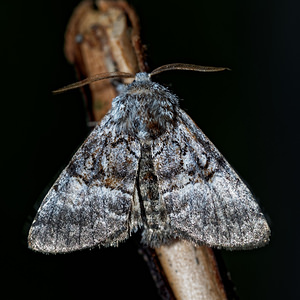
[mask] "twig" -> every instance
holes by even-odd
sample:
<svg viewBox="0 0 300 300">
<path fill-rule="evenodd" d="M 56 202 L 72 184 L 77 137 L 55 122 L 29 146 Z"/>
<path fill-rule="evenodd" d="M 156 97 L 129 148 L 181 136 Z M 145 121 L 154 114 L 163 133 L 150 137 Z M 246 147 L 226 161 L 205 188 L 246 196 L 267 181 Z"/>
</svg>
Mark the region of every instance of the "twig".
<svg viewBox="0 0 300 300">
<path fill-rule="evenodd" d="M 94 9 L 91 1 L 83 1 L 75 10 L 71 18 L 66 32 L 65 51 L 68 60 L 75 66 L 80 80 L 90 76 L 104 72 L 123 72 L 134 73 L 148 70 L 144 55 L 144 48 L 141 43 L 139 32 L 138 19 L 133 9 L 124 1 L 102 1 L 95 2 L 99 10 Z M 170 245 L 155 249 L 140 247 L 153 277 L 163 299 L 204 299 L 219 300 L 227 299 L 220 277 L 217 264 L 212 250 L 207 247 L 195 247 L 187 242 L 175 241 Z M 118 94 L 119 82 L 100 81 L 83 89 L 90 122 L 99 122 L 109 109 L 113 98 Z M 132 80 L 123 79 L 124 84 Z"/>
</svg>

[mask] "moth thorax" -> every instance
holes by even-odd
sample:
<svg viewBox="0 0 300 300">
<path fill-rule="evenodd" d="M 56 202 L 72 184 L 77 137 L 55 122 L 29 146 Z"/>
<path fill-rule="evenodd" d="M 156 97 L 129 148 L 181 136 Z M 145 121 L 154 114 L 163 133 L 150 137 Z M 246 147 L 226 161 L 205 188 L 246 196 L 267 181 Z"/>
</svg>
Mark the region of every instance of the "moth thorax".
<svg viewBox="0 0 300 300">
<path fill-rule="evenodd" d="M 160 85 L 151 81 L 147 73 L 138 73 L 134 82 L 128 86 L 125 92 L 113 102 L 113 107 L 114 119 L 119 125 L 120 131 L 124 131 L 136 137 L 143 142 L 146 142 L 154 139 L 160 136 L 171 126 L 173 126 L 176 120 L 176 114 L 178 102 L 178 98 L 167 90 L 167 89 Z"/>
<path fill-rule="evenodd" d="M 173 126 L 176 117 L 175 112 L 174 106 L 169 102 L 165 101 L 162 104 L 161 99 L 152 99 L 144 102 L 140 107 L 138 114 L 139 117 L 135 118 L 134 125 L 134 129 L 136 130 L 136 134 L 138 138 L 144 141 L 151 139 L 152 140 L 162 135 L 166 131 L 169 126 Z"/>
</svg>

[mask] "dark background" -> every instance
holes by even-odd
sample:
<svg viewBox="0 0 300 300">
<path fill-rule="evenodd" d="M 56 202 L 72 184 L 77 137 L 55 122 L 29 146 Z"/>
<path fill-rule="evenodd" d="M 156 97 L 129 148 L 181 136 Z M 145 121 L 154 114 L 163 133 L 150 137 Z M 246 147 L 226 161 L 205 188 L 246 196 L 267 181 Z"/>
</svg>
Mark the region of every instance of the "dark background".
<svg viewBox="0 0 300 300">
<path fill-rule="evenodd" d="M 152 68 L 168 63 L 181 62 L 205 65 L 230 67 L 233 71 L 214 74 L 204 74 L 193 72 L 168 72 L 159 76 L 158 81 L 168 85 L 183 100 L 181 104 L 249 185 L 259 200 L 269 219 L 272 231 L 271 243 L 263 249 L 235 252 L 221 251 L 241 299 L 299 299 L 299 219 L 299 122 L 299 24 L 300 1 L 253 1 L 156 1 L 131 1 L 140 16 L 144 42 L 148 47 L 148 54 Z M 32 299 L 51 299 L 55 297 L 78 298 L 106 298 L 157 299 L 156 290 L 142 257 L 138 255 L 132 241 L 126 242 L 118 248 L 96 249 L 64 255 L 44 255 L 27 250 L 26 240 L 28 215 L 32 214 L 35 202 L 44 195 L 48 188 L 86 136 L 84 107 L 79 91 L 72 91 L 59 96 L 52 96 L 51 90 L 76 81 L 73 68 L 66 62 L 63 52 L 64 32 L 69 18 L 78 1 L 17 1 L 1 1 L 1 77 L 2 93 L 1 102 L 2 140 L 1 144 L 2 178 L 2 218 L 1 237 L 3 253 L 1 257 L 2 280 L 11 298 L 17 294 Z"/>
</svg>

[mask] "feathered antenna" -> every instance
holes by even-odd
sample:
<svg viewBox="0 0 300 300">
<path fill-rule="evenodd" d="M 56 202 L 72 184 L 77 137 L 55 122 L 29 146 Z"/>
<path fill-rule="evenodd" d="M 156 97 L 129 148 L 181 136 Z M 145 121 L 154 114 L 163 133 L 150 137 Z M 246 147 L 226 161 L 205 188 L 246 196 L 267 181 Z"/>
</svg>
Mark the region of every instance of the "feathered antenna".
<svg viewBox="0 0 300 300">
<path fill-rule="evenodd" d="M 76 82 L 61 88 L 53 91 L 54 95 L 55 94 L 61 93 L 66 91 L 84 86 L 89 84 L 93 82 L 105 79 L 120 78 L 134 78 L 135 76 L 134 74 L 123 72 L 106 72 L 108 73 L 103 73 L 92 76 L 85 79 L 81 81 Z"/>
<path fill-rule="evenodd" d="M 120 78 L 134 78 L 135 76 L 134 74 L 123 72 L 106 72 L 108 73 L 103 73 L 92 76 L 85 79 L 53 91 L 54 95 L 60 93 L 87 85 L 93 82 L 105 79 Z M 203 72 L 215 72 L 227 70 L 231 70 L 229 68 L 219 67 L 213 67 L 196 65 L 192 64 L 178 63 L 171 64 L 167 64 L 157 68 L 150 73 L 150 77 L 166 71 L 177 70 L 183 70 Z"/>
<path fill-rule="evenodd" d="M 215 72 L 227 70 L 231 70 L 229 68 L 221 67 L 217 67 L 203 66 L 191 64 L 179 63 L 175 63 L 171 64 L 167 64 L 157 68 L 150 73 L 150 76 L 156 75 L 163 72 L 167 71 L 176 70 L 184 70 L 202 72 Z"/>
</svg>

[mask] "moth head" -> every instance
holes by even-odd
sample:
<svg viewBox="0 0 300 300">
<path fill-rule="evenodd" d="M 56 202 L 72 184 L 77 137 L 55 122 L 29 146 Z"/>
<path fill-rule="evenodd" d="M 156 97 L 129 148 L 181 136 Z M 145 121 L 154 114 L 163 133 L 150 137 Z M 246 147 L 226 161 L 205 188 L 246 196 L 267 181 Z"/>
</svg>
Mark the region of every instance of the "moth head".
<svg viewBox="0 0 300 300">
<path fill-rule="evenodd" d="M 133 79 L 137 82 L 148 81 L 150 80 L 150 74 L 145 72 L 139 72 L 141 73 L 137 73 L 135 76 L 135 79 Z"/>
</svg>

